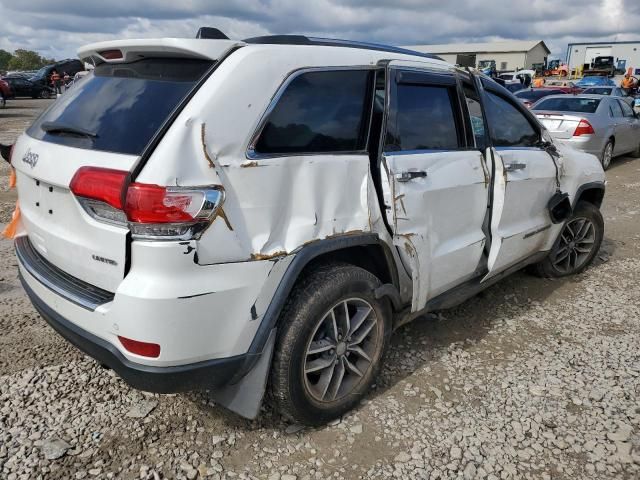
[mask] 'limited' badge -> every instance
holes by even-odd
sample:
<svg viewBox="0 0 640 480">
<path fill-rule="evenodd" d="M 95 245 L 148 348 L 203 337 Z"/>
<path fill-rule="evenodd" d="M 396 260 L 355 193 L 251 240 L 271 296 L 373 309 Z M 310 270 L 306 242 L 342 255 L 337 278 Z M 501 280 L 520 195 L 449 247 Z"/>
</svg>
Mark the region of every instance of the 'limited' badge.
<svg viewBox="0 0 640 480">
<path fill-rule="evenodd" d="M 36 165 L 39 159 L 39 155 L 33 152 L 29 149 L 22 158 L 22 161 L 27 164 L 33 169 Z"/>
</svg>

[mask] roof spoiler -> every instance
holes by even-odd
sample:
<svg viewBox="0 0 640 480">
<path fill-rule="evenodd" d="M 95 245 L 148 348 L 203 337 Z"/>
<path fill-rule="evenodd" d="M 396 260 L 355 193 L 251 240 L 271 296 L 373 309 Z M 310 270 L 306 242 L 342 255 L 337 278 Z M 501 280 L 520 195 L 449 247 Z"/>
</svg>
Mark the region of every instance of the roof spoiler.
<svg viewBox="0 0 640 480">
<path fill-rule="evenodd" d="M 216 28 L 212 27 L 200 27 L 195 38 L 200 39 L 208 39 L 227 40 L 230 38 L 220 30 Z"/>
</svg>

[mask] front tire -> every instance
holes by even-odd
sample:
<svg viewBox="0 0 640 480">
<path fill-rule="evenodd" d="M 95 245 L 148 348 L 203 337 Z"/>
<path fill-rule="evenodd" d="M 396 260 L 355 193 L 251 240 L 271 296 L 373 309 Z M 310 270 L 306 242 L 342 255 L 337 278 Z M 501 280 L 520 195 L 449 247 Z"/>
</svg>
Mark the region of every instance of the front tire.
<svg viewBox="0 0 640 480">
<path fill-rule="evenodd" d="M 582 273 L 592 262 L 599 250 L 604 236 L 604 221 L 600 210 L 594 205 L 588 202 L 579 202 L 576 207 L 570 219 L 565 223 L 559 237 L 549 255 L 542 261 L 533 266 L 533 271 L 539 276 L 549 278 L 557 278 Z"/>
<path fill-rule="evenodd" d="M 309 425 L 321 425 L 348 412 L 366 395 L 379 371 L 391 331 L 391 311 L 387 300 L 377 300 L 372 292 L 381 284 L 379 279 L 364 269 L 346 264 L 334 264 L 312 272 L 297 285 L 282 314 L 271 374 L 271 391 L 281 413 L 294 422 Z"/>
<path fill-rule="evenodd" d="M 45 99 L 49 99 L 51 95 L 50 96 L 50 92 L 46 89 L 42 89 L 39 94 L 39 98 Z"/>
</svg>

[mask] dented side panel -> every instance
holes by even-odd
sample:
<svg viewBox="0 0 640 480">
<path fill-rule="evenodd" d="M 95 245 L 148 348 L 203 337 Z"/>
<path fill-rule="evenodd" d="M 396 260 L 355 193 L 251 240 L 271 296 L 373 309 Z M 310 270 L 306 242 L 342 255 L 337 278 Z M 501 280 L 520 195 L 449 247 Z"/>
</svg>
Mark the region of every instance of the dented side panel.
<svg viewBox="0 0 640 480">
<path fill-rule="evenodd" d="M 427 152 L 410 152 L 394 155 L 388 154 L 385 159 L 390 172 L 394 221 L 394 243 L 398 248 L 404 264 L 411 273 L 414 285 L 412 303 L 413 312 L 423 308 L 428 300 L 465 280 L 475 273 L 480 261 L 486 239 L 482 227 L 487 210 L 488 190 L 481 151 L 467 151 Z M 398 182 L 396 175 L 410 170 L 421 170 L 426 172 L 426 177 L 416 178 L 407 182 Z"/>
<path fill-rule="evenodd" d="M 380 52 L 351 49 L 331 49 L 331 55 L 323 48 L 288 47 L 293 55 L 267 55 L 276 46 L 244 46 L 225 60 L 183 111 L 158 146 L 139 176 L 138 181 L 171 185 L 221 184 L 226 192 L 221 214 L 200 238 L 197 245 L 199 264 L 271 259 L 289 254 L 307 243 L 330 237 L 371 231 L 372 215 L 371 205 L 376 205 L 378 200 L 370 198 L 368 184 L 370 180 L 369 159 L 366 154 L 289 155 L 276 158 L 248 158 L 247 149 L 263 115 L 280 87 L 290 75 L 302 67 L 344 67 L 373 69 L 380 57 Z"/>
<path fill-rule="evenodd" d="M 484 278 L 489 278 L 495 274 L 525 259 L 542 249 L 551 233 L 551 222 L 547 209 L 547 203 L 556 190 L 556 170 L 552 159 L 548 153 L 538 148 L 509 148 L 499 147 L 492 150 L 496 161 L 496 175 L 494 181 L 493 208 L 491 228 L 492 242 L 488 260 L 489 274 Z M 516 170 L 508 170 L 510 165 L 516 165 L 520 168 Z"/>
</svg>

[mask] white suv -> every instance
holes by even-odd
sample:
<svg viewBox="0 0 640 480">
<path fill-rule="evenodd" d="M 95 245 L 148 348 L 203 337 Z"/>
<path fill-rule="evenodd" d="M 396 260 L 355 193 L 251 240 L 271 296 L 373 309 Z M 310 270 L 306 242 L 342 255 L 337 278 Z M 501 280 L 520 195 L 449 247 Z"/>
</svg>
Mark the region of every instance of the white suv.
<svg viewBox="0 0 640 480">
<path fill-rule="evenodd" d="M 277 36 L 234 41 L 226 39 L 125 40 L 93 44 L 80 49 L 80 59 L 95 63 L 95 70 L 59 98 L 18 140 L 13 151 L 22 216 L 15 244 L 24 288 L 43 317 L 63 336 L 137 388 L 159 393 L 208 388 L 217 402 L 246 417 L 257 416 L 267 386 L 283 414 L 299 422 L 318 425 L 351 409 L 372 385 L 393 329 L 429 311 L 453 306 L 530 263 L 544 276 L 562 276 L 583 270 L 593 259 L 603 238 L 603 221 L 598 209 L 604 196 L 604 174 L 596 157 L 553 144 L 543 127 L 510 93 L 487 77 L 461 70 L 431 56 L 397 48 L 296 36 Z"/>
</svg>

